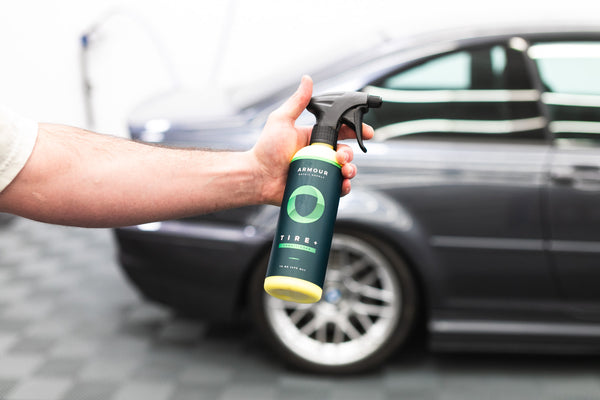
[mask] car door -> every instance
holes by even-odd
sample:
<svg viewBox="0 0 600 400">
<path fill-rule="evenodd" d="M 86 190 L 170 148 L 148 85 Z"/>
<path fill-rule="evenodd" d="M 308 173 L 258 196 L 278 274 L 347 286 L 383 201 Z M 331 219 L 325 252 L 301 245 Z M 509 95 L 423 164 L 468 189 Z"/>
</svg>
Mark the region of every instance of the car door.
<svg viewBox="0 0 600 400">
<path fill-rule="evenodd" d="M 585 314 L 600 316 L 600 40 L 594 41 L 580 41 L 539 43 L 532 45 L 528 52 L 537 65 L 540 77 L 545 89 L 542 99 L 548 110 L 551 121 L 549 126 L 554 136 L 554 144 L 548 191 L 548 214 L 550 233 L 550 250 L 562 295 L 576 310 Z"/>
<path fill-rule="evenodd" d="M 525 66 L 524 54 L 507 41 L 466 48 L 429 58 L 375 81 L 365 90 L 384 97 L 385 105 L 366 114 L 366 121 L 376 128 L 375 140 L 385 142 L 388 147 L 377 163 L 386 168 L 380 177 L 366 176 L 372 186 L 382 182 L 377 188 L 398 200 L 413 218 L 420 231 L 424 233 L 438 270 L 429 272 L 438 286 L 428 292 L 433 310 L 460 310 L 464 316 L 485 318 L 492 307 L 503 311 L 528 312 L 533 304 L 556 300 L 556 290 L 544 251 L 542 215 L 542 192 L 547 171 L 549 145 L 545 133 L 545 120 L 538 112 L 539 91 L 534 89 Z M 361 167 L 361 176 L 375 172 Z"/>
</svg>

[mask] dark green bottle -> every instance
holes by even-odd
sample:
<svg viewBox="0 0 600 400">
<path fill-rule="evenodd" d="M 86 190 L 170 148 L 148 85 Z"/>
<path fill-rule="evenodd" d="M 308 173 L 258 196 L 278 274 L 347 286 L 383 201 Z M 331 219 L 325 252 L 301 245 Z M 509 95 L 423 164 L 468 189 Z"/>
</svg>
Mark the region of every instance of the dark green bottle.
<svg viewBox="0 0 600 400">
<path fill-rule="evenodd" d="M 343 122 L 355 131 L 360 148 L 366 152 L 362 139 L 362 118 L 369 108 L 381 106 L 382 101 L 380 97 L 358 92 L 345 92 L 324 95 L 312 98 L 307 109 L 316 116 L 316 123 L 312 132 L 310 145 L 299 150 L 292 158 L 264 285 L 265 290 L 271 295 L 280 299 L 302 303 L 313 303 L 320 300 L 323 286 L 339 202 L 342 182 L 341 166 L 336 160 L 337 135 Z"/>
</svg>

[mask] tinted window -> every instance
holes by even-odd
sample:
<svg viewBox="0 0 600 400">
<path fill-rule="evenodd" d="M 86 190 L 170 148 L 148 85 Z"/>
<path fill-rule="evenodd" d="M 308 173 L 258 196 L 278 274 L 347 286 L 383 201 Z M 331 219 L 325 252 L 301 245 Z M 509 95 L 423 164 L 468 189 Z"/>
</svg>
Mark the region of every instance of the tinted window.
<svg viewBox="0 0 600 400">
<path fill-rule="evenodd" d="M 550 128 L 557 138 L 584 139 L 600 141 L 600 42 L 563 42 L 561 43 L 550 43 L 536 44 L 529 49 L 529 54 L 536 62 L 545 90 L 542 99 L 550 111 L 551 119 Z"/>
<path fill-rule="evenodd" d="M 424 63 L 420 66 L 389 77 L 384 82 L 383 86 L 392 89 L 411 89 L 415 90 L 424 89 L 468 89 L 470 86 L 470 68 L 471 58 L 469 53 L 465 52 L 459 52 L 434 59 Z"/>
<path fill-rule="evenodd" d="M 600 95 L 600 44 L 594 43 L 576 43 L 571 42 L 556 44 L 541 44 L 532 46 L 529 53 L 537 62 L 541 78 L 549 91 L 560 93 Z"/>
<path fill-rule="evenodd" d="M 365 90 L 371 93 L 381 95 L 384 100 L 383 108 L 371 110 L 364 119 L 376 128 L 377 138 L 381 140 L 407 138 L 455 139 L 459 138 L 480 139 L 542 139 L 544 122 L 537 112 L 538 91 L 534 90 L 525 68 L 523 54 L 505 46 L 499 45 L 459 51 L 420 61 L 411 67 L 396 72 L 375 82 Z"/>
</svg>

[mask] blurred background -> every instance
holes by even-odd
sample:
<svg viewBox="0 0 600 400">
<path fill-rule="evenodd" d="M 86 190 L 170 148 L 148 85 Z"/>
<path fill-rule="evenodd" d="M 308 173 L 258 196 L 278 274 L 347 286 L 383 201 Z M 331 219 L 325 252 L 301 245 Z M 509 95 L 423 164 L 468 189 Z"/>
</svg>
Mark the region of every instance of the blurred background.
<svg viewBox="0 0 600 400">
<path fill-rule="evenodd" d="M 81 69 L 81 35 L 88 35 L 89 52 L 87 59 L 96 129 L 114 134 L 126 135 L 124 120 L 131 110 L 141 102 L 176 85 L 195 88 L 207 88 L 207 92 L 232 90 L 251 84 L 256 91 L 298 79 L 304 73 L 347 54 L 390 38 L 427 31 L 459 27 L 483 27 L 501 23 L 519 25 L 575 21 L 585 24 L 597 24 L 600 7 L 596 2 L 581 0 L 573 1 L 511 0 L 482 3 L 469 0 L 402 2 L 392 0 L 358 1 L 289 1 L 259 0 L 248 2 L 233 0 L 214 2 L 177 0 L 169 1 L 127 1 L 59 0 L 53 1 L 27 0 L 3 4 L 0 43 L 3 53 L 0 102 L 36 120 L 85 126 L 87 122 L 83 97 Z"/>
</svg>

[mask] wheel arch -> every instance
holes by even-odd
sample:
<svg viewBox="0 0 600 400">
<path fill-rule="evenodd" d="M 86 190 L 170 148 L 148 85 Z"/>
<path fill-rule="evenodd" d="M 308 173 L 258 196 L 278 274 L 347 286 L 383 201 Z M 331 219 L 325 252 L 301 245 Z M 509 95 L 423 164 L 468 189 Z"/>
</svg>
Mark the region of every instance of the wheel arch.
<svg viewBox="0 0 600 400">
<path fill-rule="evenodd" d="M 343 232 L 358 232 L 369 237 L 374 241 L 379 242 L 386 246 L 400 257 L 412 275 L 416 288 L 416 305 L 419 313 L 415 316 L 415 325 L 421 328 L 424 327 L 429 317 L 429 311 L 430 303 L 428 297 L 429 289 L 424 270 L 420 267 L 419 260 L 419 255 L 414 252 L 405 240 L 399 239 L 391 236 L 389 230 L 369 224 L 366 224 L 361 221 L 341 221 L 336 224 L 336 230 Z"/>
<path fill-rule="evenodd" d="M 399 202 L 384 193 L 376 191 L 353 190 L 352 195 L 341 199 L 336 225 L 336 229 L 353 230 L 365 233 L 387 245 L 404 260 L 413 276 L 417 286 L 420 309 L 425 319 L 421 323 L 425 323 L 435 303 L 436 293 L 440 293 L 440 281 L 441 273 L 430 245 L 429 237 L 426 230 L 412 213 Z"/>
</svg>

